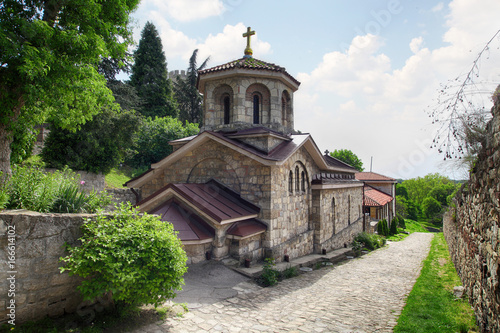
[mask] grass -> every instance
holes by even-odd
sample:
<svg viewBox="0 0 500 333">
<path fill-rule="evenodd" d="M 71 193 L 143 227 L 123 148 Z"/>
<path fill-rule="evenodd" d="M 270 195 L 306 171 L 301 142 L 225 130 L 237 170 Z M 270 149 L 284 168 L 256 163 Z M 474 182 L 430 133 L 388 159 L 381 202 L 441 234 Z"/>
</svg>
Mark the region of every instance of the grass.
<svg viewBox="0 0 500 333">
<path fill-rule="evenodd" d="M 393 332 L 423 332 L 427 333 L 460 332 L 478 332 L 473 311 L 466 300 L 456 300 L 453 294 L 453 287 L 461 284 L 449 255 L 448 248 L 442 233 L 436 233 L 433 239 L 428 257 L 424 261 L 421 273 L 408 297 L 407 302 L 398 320 L 398 323 Z"/>
<path fill-rule="evenodd" d="M 123 188 L 123 184 L 130 180 L 131 178 L 132 177 L 128 176 L 128 172 L 114 168 L 105 177 L 106 188 Z"/>
</svg>

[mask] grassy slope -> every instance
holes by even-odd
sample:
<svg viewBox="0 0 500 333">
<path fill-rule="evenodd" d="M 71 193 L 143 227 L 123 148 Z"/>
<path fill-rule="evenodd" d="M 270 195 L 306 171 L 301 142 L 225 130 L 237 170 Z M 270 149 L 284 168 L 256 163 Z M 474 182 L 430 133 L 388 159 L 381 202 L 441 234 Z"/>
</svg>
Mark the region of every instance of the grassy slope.
<svg viewBox="0 0 500 333">
<path fill-rule="evenodd" d="M 112 169 L 110 173 L 105 176 L 106 189 L 107 188 L 123 188 L 123 184 L 132 178 L 130 177 L 123 172 L 119 170 L 115 169 Z"/>
<path fill-rule="evenodd" d="M 424 262 L 420 276 L 408 298 L 407 303 L 393 332 L 423 332 L 427 333 L 434 332 L 460 332 L 477 331 L 473 312 L 466 300 L 455 300 L 452 292 L 454 286 L 461 285 L 460 280 L 450 259 L 447 245 L 442 233 L 436 233 L 432 243 L 429 255 Z"/>
</svg>

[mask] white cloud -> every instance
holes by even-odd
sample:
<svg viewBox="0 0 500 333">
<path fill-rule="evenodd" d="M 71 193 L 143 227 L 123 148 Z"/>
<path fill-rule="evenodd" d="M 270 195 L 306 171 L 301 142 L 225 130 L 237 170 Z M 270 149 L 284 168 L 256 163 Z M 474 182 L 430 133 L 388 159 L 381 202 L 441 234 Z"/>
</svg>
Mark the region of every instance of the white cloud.
<svg viewBox="0 0 500 333">
<path fill-rule="evenodd" d="M 211 57 L 210 64 L 220 64 L 243 57 L 246 44 L 246 40 L 242 35 L 247 29 L 245 25 L 241 22 L 234 25 L 226 25 L 221 33 L 215 35 L 209 34 L 205 40 L 197 45 L 199 52 L 199 58 L 204 59 L 209 56 Z M 258 34 L 251 36 L 251 46 L 255 57 L 259 58 L 271 52 L 271 45 L 267 42 L 262 41 L 258 38 Z"/>
<path fill-rule="evenodd" d="M 369 34 L 355 37 L 346 52 L 332 52 L 325 54 L 320 64 L 311 73 L 301 73 L 296 77 L 302 82 L 301 89 L 295 94 L 296 110 L 296 128 L 313 129 L 312 133 L 321 149 L 352 149 L 367 164 L 375 151 L 374 170 L 395 177 L 413 177 L 435 171 L 437 161 L 443 158 L 436 151 L 429 149 L 435 131 L 425 111 L 437 96 L 439 85 L 468 70 L 478 52 L 498 29 L 496 16 L 500 9 L 499 0 L 489 0 L 480 6 L 472 0 L 455 0 L 450 3 L 450 13 L 446 22 L 448 29 L 442 38 L 447 45 L 433 50 L 423 47 L 425 40 L 420 36 L 411 40 L 409 44 L 412 54 L 401 68 L 392 68 L 390 59 L 380 51 L 382 44 L 380 38 Z M 486 54 L 491 60 L 481 62 L 481 71 L 491 80 L 491 73 L 495 73 L 497 82 L 499 70 L 493 65 L 500 62 L 499 52 L 495 49 Z M 433 11 L 443 10 L 440 3 Z M 319 93 L 315 100 L 309 98 Z"/>
<path fill-rule="evenodd" d="M 441 2 L 439 3 L 430 10 L 433 12 L 437 12 L 441 11 L 444 7 L 444 6 L 443 2 Z"/>
<path fill-rule="evenodd" d="M 417 53 L 420 49 L 423 43 L 423 38 L 421 37 L 417 37 L 419 38 L 414 38 L 410 43 L 410 49 L 413 53 Z"/>
<path fill-rule="evenodd" d="M 224 5 L 221 0 L 188 0 L 190 1 L 182 0 L 144 0 L 144 2 L 149 2 L 157 7 L 160 12 L 168 14 L 172 18 L 178 21 L 184 22 L 197 20 L 213 16 L 218 16 L 224 12 Z"/>
</svg>

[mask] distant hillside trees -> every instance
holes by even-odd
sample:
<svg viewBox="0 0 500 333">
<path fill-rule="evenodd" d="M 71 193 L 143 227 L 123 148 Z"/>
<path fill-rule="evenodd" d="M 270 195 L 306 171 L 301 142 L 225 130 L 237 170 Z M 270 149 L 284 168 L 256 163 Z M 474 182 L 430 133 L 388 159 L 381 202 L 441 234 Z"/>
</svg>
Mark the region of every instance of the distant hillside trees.
<svg viewBox="0 0 500 333">
<path fill-rule="evenodd" d="M 396 211 L 398 215 L 417 221 L 419 215 L 432 220 L 437 221 L 441 218 L 441 214 L 447 206 L 451 204 L 451 201 L 461 184 L 457 184 L 446 177 L 436 173 L 434 174 L 429 174 L 425 176 L 406 180 L 396 186 Z"/>
<path fill-rule="evenodd" d="M 137 93 L 142 102 L 141 106 L 137 111 L 147 117 L 164 117 L 166 116 L 177 117 L 178 112 L 174 98 L 171 83 L 168 78 L 167 63 L 165 55 L 163 51 L 162 42 L 157 30 L 153 23 L 147 22 L 141 33 L 141 38 L 137 49 L 134 53 L 134 63 L 131 69 L 130 83 L 137 91 Z"/>
</svg>

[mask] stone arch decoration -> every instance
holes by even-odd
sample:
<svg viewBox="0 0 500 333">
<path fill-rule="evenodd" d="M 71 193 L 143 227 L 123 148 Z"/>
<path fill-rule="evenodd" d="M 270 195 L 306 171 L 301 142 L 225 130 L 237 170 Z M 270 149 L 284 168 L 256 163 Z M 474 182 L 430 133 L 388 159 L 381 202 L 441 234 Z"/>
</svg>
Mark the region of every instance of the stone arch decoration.
<svg viewBox="0 0 500 333">
<path fill-rule="evenodd" d="M 290 175 L 294 174 L 295 188 L 296 192 L 308 193 L 307 192 L 310 187 L 309 184 L 309 175 L 306 167 L 304 163 L 300 161 L 296 161 L 293 165 L 292 168 L 293 172 L 291 171 Z"/>
<path fill-rule="evenodd" d="M 239 193 L 241 192 L 241 182 L 234 168 L 225 161 L 217 158 L 207 158 L 196 164 L 191 170 L 187 179 L 187 183 L 199 183 L 197 184 L 205 183 L 211 179 L 215 179 L 217 180 L 226 186 Z"/>
<path fill-rule="evenodd" d="M 283 127 L 288 128 L 293 128 L 293 117 L 292 104 L 290 95 L 287 90 L 282 91 L 281 103 L 281 107 L 282 123 Z"/>
<path fill-rule="evenodd" d="M 258 116 L 258 123 L 261 124 L 270 124 L 270 92 L 268 88 L 264 85 L 259 83 L 254 83 L 249 86 L 246 91 L 245 98 L 246 104 L 248 109 L 246 115 L 251 117 L 249 122 L 255 124 L 256 117 Z M 256 106 L 255 105 L 256 97 L 258 97 L 258 115 L 254 115 Z"/>
<path fill-rule="evenodd" d="M 216 118 L 221 120 L 221 124 L 229 124 L 233 121 L 234 113 L 234 93 L 232 87 L 226 84 L 221 84 L 214 89 L 214 95 Z"/>
</svg>

